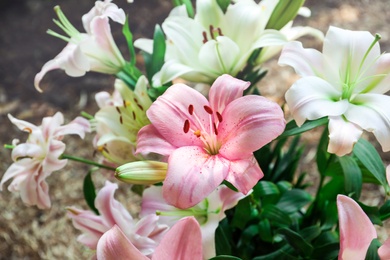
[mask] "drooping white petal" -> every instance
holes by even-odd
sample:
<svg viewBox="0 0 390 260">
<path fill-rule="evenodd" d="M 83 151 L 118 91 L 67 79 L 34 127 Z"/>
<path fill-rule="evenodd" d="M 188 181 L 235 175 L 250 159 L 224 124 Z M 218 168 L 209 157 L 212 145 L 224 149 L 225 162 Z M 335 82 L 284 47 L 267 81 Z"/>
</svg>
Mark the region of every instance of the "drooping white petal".
<svg viewBox="0 0 390 260">
<path fill-rule="evenodd" d="M 358 105 L 351 104 L 347 111 L 345 113 L 345 117 L 350 121 L 358 125 L 365 130 L 373 133 L 382 147 L 383 151 L 390 151 L 390 111 L 389 107 L 390 101 L 390 96 L 387 96 L 379 94 L 363 94 L 358 96 L 353 100 Z"/>
<path fill-rule="evenodd" d="M 341 117 L 329 117 L 329 123 L 328 127 L 329 131 L 329 143 L 327 151 L 331 153 L 335 154 L 339 156 L 343 156 L 351 152 L 352 152 L 353 146 L 359 139 L 363 133 L 363 129 L 353 123 L 346 121 Z"/>
</svg>

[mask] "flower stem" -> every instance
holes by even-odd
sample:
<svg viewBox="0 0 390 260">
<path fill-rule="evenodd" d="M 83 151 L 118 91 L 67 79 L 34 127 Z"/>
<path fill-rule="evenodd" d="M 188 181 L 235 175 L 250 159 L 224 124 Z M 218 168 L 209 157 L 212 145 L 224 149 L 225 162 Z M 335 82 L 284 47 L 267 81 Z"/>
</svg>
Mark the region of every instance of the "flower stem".
<svg viewBox="0 0 390 260">
<path fill-rule="evenodd" d="M 116 168 L 102 164 L 98 163 L 94 161 L 88 160 L 87 159 L 78 157 L 65 154 L 62 154 L 59 159 L 67 159 L 75 161 L 80 162 L 91 165 L 96 166 L 100 168 L 102 168 L 114 171 L 116 170 Z"/>
</svg>

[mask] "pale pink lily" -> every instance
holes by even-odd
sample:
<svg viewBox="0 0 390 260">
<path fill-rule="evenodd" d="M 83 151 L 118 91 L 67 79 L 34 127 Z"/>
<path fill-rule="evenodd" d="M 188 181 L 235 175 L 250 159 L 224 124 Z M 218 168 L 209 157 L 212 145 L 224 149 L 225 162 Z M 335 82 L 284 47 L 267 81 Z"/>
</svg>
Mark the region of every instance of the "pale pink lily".
<svg viewBox="0 0 390 260">
<path fill-rule="evenodd" d="M 330 27 L 324 40 L 323 53 L 313 49 L 304 49 L 300 42 L 292 42 L 285 45 L 278 64 L 292 66 L 301 77 L 286 93 L 286 100 L 292 114 L 298 126 L 302 125 L 307 120 L 314 120 L 328 115 L 330 138 L 328 152 L 341 156 L 350 153 L 364 130 L 373 133 L 382 147 L 383 151 L 390 151 L 390 111 L 388 107 L 390 97 L 383 94 L 390 90 L 390 54 L 380 54 L 380 48 L 378 42 L 379 36 L 375 37 L 368 32 L 343 30 L 335 27 Z"/>
<path fill-rule="evenodd" d="M 160 241 L 168 226 L 162 224 L 158 224 L 158 216 L 154 215 L 147 215 L 137 222 L 132 217 L 123 205 L 118 201 L 114 199 L 114 194 L 119 185 L 106 181 L 105 185 L 98 193 L 95 200 L 95 206 L 101 215 L 97 215 L 93 212 L 89 210 L 82 210 L 72 207 L 68 208 L 69 213 L 68 215 L 72 220 L 74 226 L 84 233 L 78 237 L 78 241 L 92 249 L 97 249 L 97 244 L 102 235 L 116 225 L 143 255 L 148 255 L 152 254 Z"/>
<path fill-rule="evenodd" d="M 178 260 L 184 260 L 189 259 L 198 260 L 202 260 L 202 254 L 201 235 L 198 222 L 193 217 L 187 217 L 176 223 L 165 235 L 156 249 L 151 259 L 156 260 L 169 260 L 173 259 Z M 131 259 L 148 260 L 149 258 L 143 255 L 117 226 L 115 226 L 105 233 L 99 241 L 97 248 L 97 259 L 107 259 L 126 260 Z"/>
<path fill-rule="evenodd" d="M 262 1 L 258 4 L 254 1 L 246 1 L 229 5 L 227 12 L 223 13 L 216 0 L 196 0 L 196 14 L 193 20 L 188 16 L 184 5 L 174 8 L 162 25 L 167 38 L 167 53 L 165 57 L 165 63 L 159 72 L 153 78 L 153 85 L 158 86 L 179 77 L 189 81 L 211 84 L 215 79 L 223 74 L 228 74 L 235 76 L 244 68 L 248 59 L 254 50 L 268 46 L 283 45 L 286 41 L 285 36 L 276 30 L 265 29 L 268 20 L 277 1 L 272 0 Z M 144 39 L 138 39 L 133 45 L 147 52 L 151 51 L 151 42 Z"/>
<path fill-rule="evenodd" d="M 60 20 L 55 22 L 68 36 L 63 36 L 50 30 L 47 32 L 68 42 L 67 46 L 53 59 L 44 64 L 40 72 L 35 76 L 34 85 L 38 91 L 42 91 L 39 86 L 40 82 L 47 72 L 57 69 L 63 69 L 67 75 L 74 77 L 82 76 L 88 71 L 94 71 L 109 74 L 117 74 L 125 65 L 125 61 L 116 45 L 112 36 L 108 18 L 110 18 L 119 23 L 123 24 L 125 21 L 125 16 L 124 11 L 108 1 L 103 2 L 97 1 L 95 7 L 87 14 L 83 16 L 83 24 L 87 33 L 81 33 L 71 24 L 62 12 L 59 6 L 54 7 Z"/>
<path fill-rule="evenodd" d="M 13 179 L 7 189 L 12 192 L 19 192 L 22 200 L 26 204 L 30 206 L 35 205 L 39 208 L 43 209 L 51 206 L 49 194 L 49 188 L 45 179 L 53 172 L 62 169 L 67 163 L 67 159 L 59 159 L 63 153 L 66 145 L 61 141 L 64 135 L 73 134 L 78 134 L 82 139 L 85 135 L 85 132 L 89 132 L 89 124 L 86 119 L 79 117 L 68 124 L 63 125 L 64 121 L 62 113 L 58 112 L 52 117 L 47 117 L 43 118 L 41 126 L 36 126 L 28 122 L 21 120 L 15 118 L 9 114 L 8 116 L 11 122 L 21 130 L 29 133 L 29 137 L 25 143 L 18 144 L 19 140 L 14 140 L 14 147 L 12 151 L 12 158 L 14 162 L 5 173 L 0 183 L 0 190 L 2 190 L 4 183 L 11 179 Z"/>
<path fill-rule="evenodd" d="M 340 245 L 339 260 L 348 260 L 352 259 L 357 260 L 361 259 L 364 260 L 369 246 L 373 239 L 377 238 L 377 234 L 374 226 L 368 217 L 357 203 L 352 199 L 344 195 L 337 195 L 337 204 L 339 220 L 340 236 Z M 390 259 L 390 238 L 378 249 L 378 252 L 380 259 L 385 260 Z"/>
<path fill-rule="evenodd" d="M 221 185 L 202 201 L 193 207 L 183 210 L 170 205 L 163 199 L 161 186 L 152 186 L 144 190 L 142 200 L 140 216 L 144 216 L 152 214 L 157 214 L 160 218 L 159 223 L 167 224 L 168 226 L 172 226 L 180 219 L 187 216 L 194 216 L 199 223 L 202 235 L 203 255 L 204 260 L 216 256 L 215 243 L 215 233 L 220 221 L 226 218 L 225 211 L 236 206 L 239 200 L 243 199 L 245 195 L 239 192 L 234 191 L 224 185 Z"/>
<path fill-rule="evenodd" d="M 143 75 L 138 80 L 134 91 L 131 91 L 129 87 L 122 81 L 118 79 L 115 82 L 115 90 L 111 97 L 107 92 L 99 93 L 96 97 L 96 101 L 101 107 L 94 117 L 93 124 L 97 134 L 94 140 L 94 144 L 98 151 L 101 151 L 102 153 L 109 162 L 119 165 L 133 161 L 142 159 L 142 156 L 135 156 L 134 154 L 137 141 L 137 135 L 139 130 L 144 126 L 149 124 L 150 122 L 146 115 L 146 110 L 151 106 L 152 102 L 147 93 L 148 81 Z"/>
<path fill-rule="evenodd" d="M 263 177 L 263 173 L 252 153 L 265 145 L 282 133 L 285 127 L 285 122 L 282 110 L 277 104 L 263 97 L 254 95 L 242 96 L 244 91 L 250 83 L 239 80 L 227 75 L 223 75 L 216 80 L 210 89 L 209 101 L 197 91 L 183 84 L 176 84 L 172 86 L 154 102 L 146 113 L 152 124 L 140 129 L 138 137 L 137 153 L 148 153 L 153 152 L 169 157 L 167 174 L 163 187 L 163 195 L 167 202 L 179 208 L 188 208 L 197 204 L 210 194 L 224 180 L 231 182 L 238 190 L 245 194 L 249 192 L 259 179 Z"/>
</svg>

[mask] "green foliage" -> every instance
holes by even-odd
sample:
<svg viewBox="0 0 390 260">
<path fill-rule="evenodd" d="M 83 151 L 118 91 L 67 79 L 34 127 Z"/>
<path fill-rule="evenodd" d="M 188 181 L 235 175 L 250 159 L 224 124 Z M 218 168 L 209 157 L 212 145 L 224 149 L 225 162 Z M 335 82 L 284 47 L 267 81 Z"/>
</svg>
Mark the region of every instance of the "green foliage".
<svg viewBox="0 0 390 260">
<path fill-rule="evenodd" d="M 98 215 L 99 215 L 99 211 L 96 208 L 94 204 L 95 199 L 96 197 L 95 186 L 93 182 L 91 174 L 93 170 L 90 170 L 87 174 L 84 179 L 83 186 L 83 191 L 85 200 L 88 206 Z"/>
</svg>

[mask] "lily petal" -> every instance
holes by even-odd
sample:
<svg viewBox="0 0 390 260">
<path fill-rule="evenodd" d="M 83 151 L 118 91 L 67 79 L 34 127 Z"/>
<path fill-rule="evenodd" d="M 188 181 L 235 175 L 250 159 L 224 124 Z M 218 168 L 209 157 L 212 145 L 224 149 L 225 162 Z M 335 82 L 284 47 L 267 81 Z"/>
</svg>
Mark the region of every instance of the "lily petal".
<svg viewBox="0 0 390 260">
<path fill-rule="evenodd" d="M 200 227 L 198 222 L 192 217 L 188 217 L 180 220 L 170 229 L 164 237 L 160 244 L 157 248 L 152 258 L 154 260 L 186 259 L 202 260 L 202 241 Z"/>
<path fill-rule="evenodd" d="M 170 156 L 168 162 L 168 169 L 167 176 L 164 182 L 163 189 L 163 195 L 165 200 L 170 204 L 178 208 L 185 209 L 193 206 L 197 204 L 210 194 L 224 179 L 228 173 L 229 167 L 229 162 L 218 155 L 212 156 L 208 155 L 201 147 L 195 146 L 187 146 L 176 149 Z"/>
<path fill-rule="evenodd" d="M 310 76 L 299 79 L 286 93 L 285 97 L 291 112 L 298 126 L 300 126 L 304 123 L 306 119 L 313 120 L 326 116 L 341 116 L 347 109 L 349 104 L 347 100 L 335 101 L 339 99 L 340 93 L 331 85 L 326 81 L 317 77 Z"/>
<path fill-rule="evenodd" d="M 113 259 L 120 260 L 133 259 L 148 260 L 149 258 L 145 256 L 135 247 L 121 230 L 118 226 L 115 225 L 100 238 L 97 247 L 97 259 Z"/>
<path fill-rule="evenodd" d="M 301 42 L 294 41 L 285 44 L 278 62 L 279 65 L 288 65 L 294 68 L 295 72 L 299 75 L 303 77 L 312 76 L 317 76 L 321 77 L 323 74 L 324 67 L 323 69 L 324 60 L 322 53 L 317 50 L 313 49 L 304 49 Z"/>
<path fill-rule="evenodd" d="M 329 123 L 328 127 L 329 131 L 329 143 L 327 151 L 331 153 L 335 154 L 341 157 L 351 152 L 355 143 L 359 140 L 364 130 L 357 125 L 353 123 L 345 121 L 342 117 L 329 117 Z"/>
<path fill-rule="evenodd" d="M 390 259 L 390 238 L 388 238 L 382 245 L 378 250 L 378 254 L 381 260 L 383 260 Z"/>
<path fill-rule="evenodd" d="M 355 105 L 351 104 L 347 111 L 345 113 L 345 117 L 350 121 L 354 123 L 369 132 L 373 132 L 378 141 L 381 145 L 384 152 L 390 151 L 390 112 L 389 108 L 390 96 L 388 96 L 377 94 L 362 94 L 357 96 L 353 101 L 361 105 Z"/>
<path fill-rule="evenodd" d="M 352 259 L 357 260 L 361 259 L 364 260 L 369 246 L 371 242 L 374 238 L 377 238 L 376 231 L 371 221 L 357 203 L 352 199 L 344 195 L 337 195 L 337 205 L 339 218 L 340 236 L 340 248 L 339 259 L 347 260 Z"/>
<path fill-rule="evenodd" d="M 140 129 L 138 137 L 136 154 L 141 153 L 139 154 L 145 155 L 152 152 L 160 154 L 166 156 L 171 154 L 177 148 L 167 141 L 165 137 L 161 135 L 153 125 L 148 125 Z"/>
<path fill-rule="evenodd" d="M 279 105 L 261 96 L 250 95 L 242 97 L 231 102 L 225 109 L 222 114 L 223 120 L 218 127 L 219 136 L 220 140 L 226 140 L 221 147 L 219 151 L 223 156 L 232 160 L 245 159 L 253 155 L 252 153 L 271 141 L 283 132 L 285 125 L 284 115 Z"/>
</svg>

